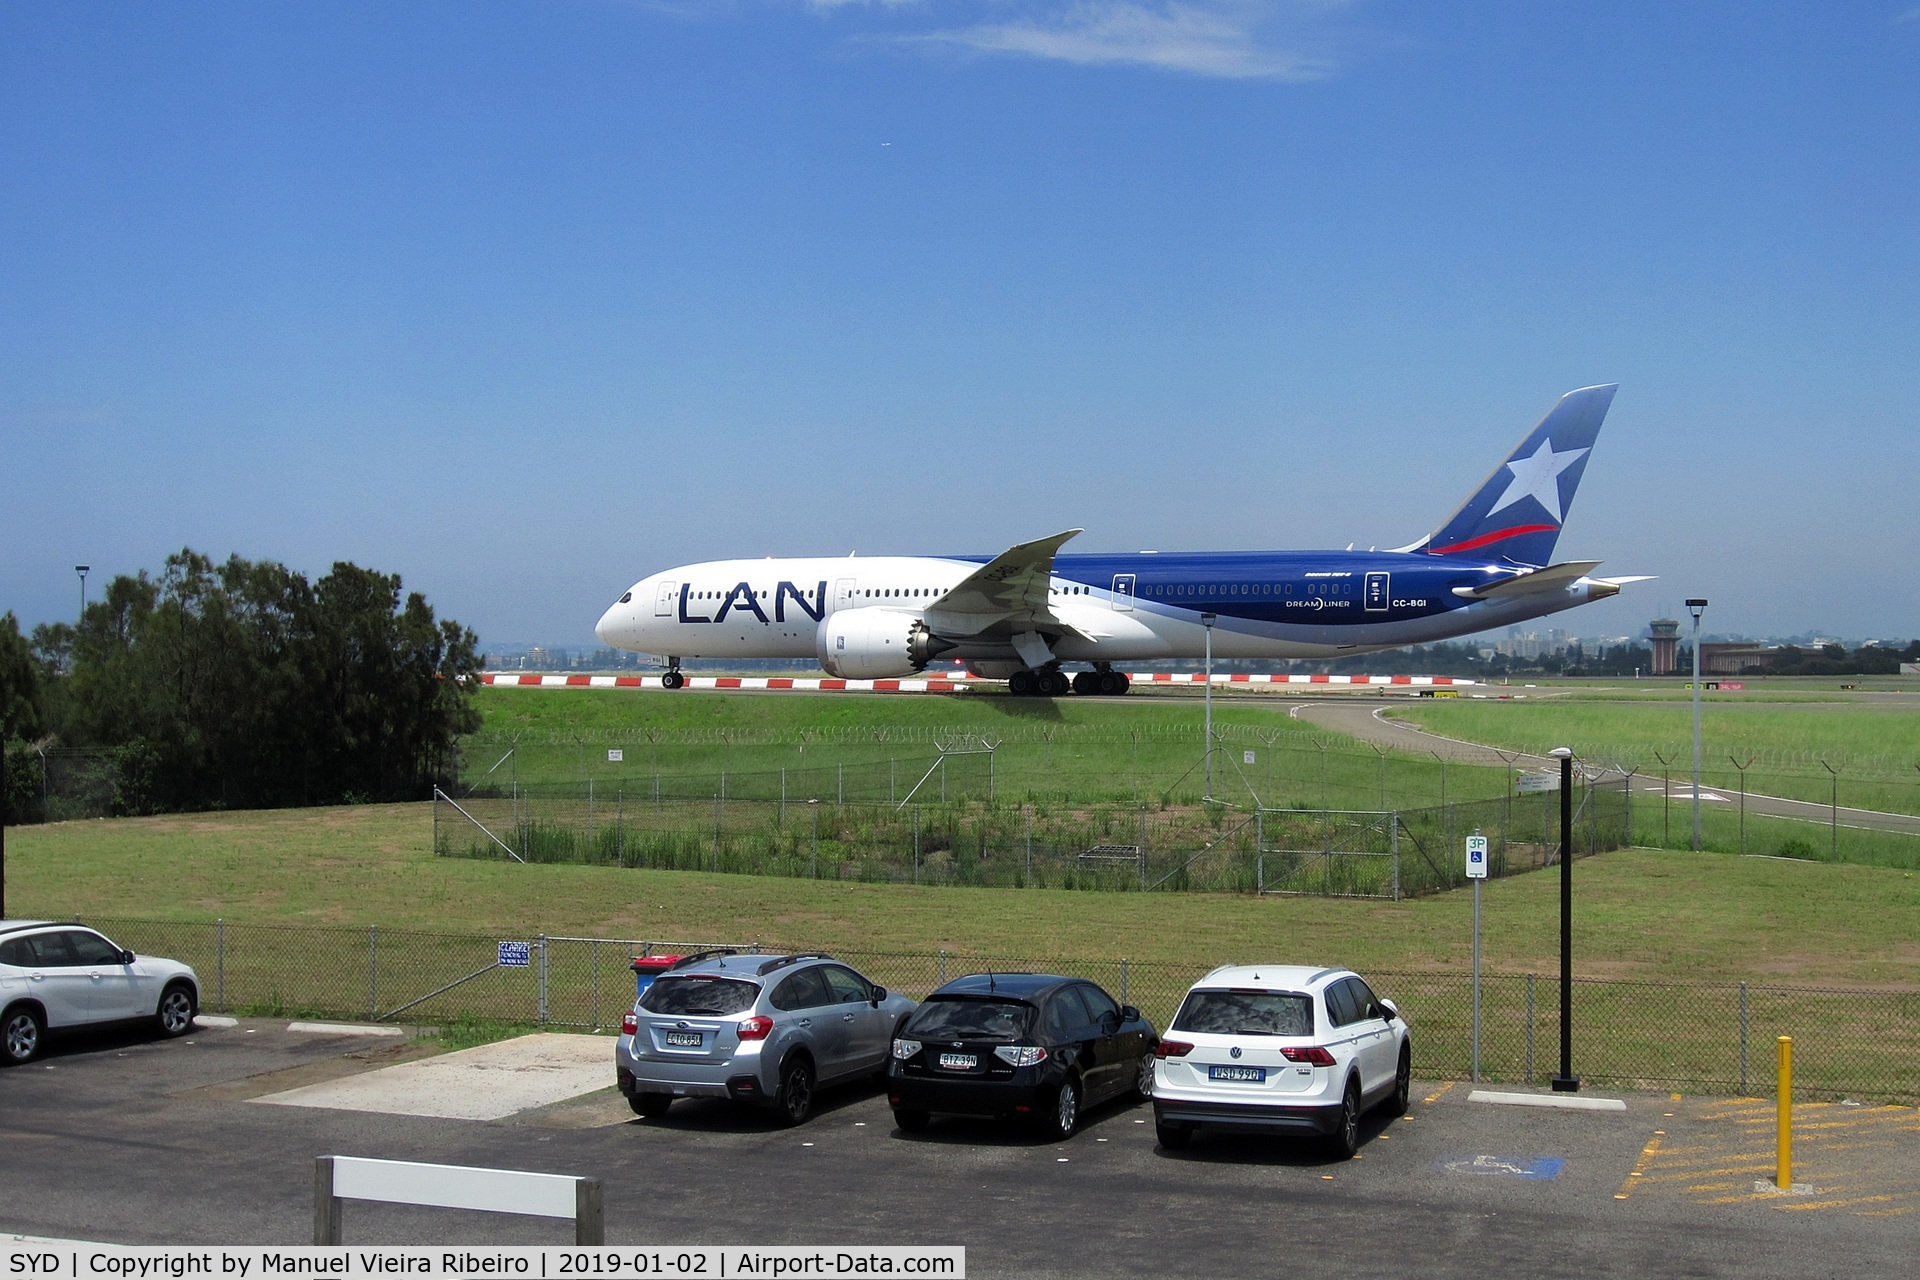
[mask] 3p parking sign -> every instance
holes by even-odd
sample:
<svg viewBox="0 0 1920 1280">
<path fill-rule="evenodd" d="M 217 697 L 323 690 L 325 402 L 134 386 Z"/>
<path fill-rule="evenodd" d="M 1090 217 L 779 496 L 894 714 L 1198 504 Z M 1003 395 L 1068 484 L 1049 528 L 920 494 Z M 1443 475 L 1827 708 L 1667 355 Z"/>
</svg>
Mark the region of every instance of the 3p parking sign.
<svg viewBox="0 0 1920 1280">
<path fill-rule="evenodd" d="M 1466 876 L 1472 879 L 1483 879 L 1487 877 L 1487 858 L 1489 843 L 1487 836 L 1476 835 L 1468 838 L 1466 842 Z"/>
</svg>

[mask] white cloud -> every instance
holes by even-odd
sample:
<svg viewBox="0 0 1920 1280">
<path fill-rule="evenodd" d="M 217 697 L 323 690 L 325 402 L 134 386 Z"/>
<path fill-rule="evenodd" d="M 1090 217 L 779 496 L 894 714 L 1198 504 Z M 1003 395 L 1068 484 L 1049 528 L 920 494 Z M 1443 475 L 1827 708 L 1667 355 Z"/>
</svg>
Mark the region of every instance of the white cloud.
<svg viewBox="0 0 1920 1280">
<path fill-rule="evenodd" d="M 824 14 L 883 9 L 896 19 L 931 19 L 932 29 L 864 35 L 863 40 L 928 47 L 956 47 L 981 53 L 1034 57 L 1084 65 L 1134 65 L 1209 77 L 1244 79 L 1310 80 L 1325 76 L 1336 68 L 1332 57 L 1312 50 L 1308 27 L 1314 17 L 1345 5 L 1346 0 L 972 0 L 972 4 L 917 0 L 804 0 L 809 7 Z M 943 23 L 956 8 L 987 11 L 978 22 Z"/>
</svg>

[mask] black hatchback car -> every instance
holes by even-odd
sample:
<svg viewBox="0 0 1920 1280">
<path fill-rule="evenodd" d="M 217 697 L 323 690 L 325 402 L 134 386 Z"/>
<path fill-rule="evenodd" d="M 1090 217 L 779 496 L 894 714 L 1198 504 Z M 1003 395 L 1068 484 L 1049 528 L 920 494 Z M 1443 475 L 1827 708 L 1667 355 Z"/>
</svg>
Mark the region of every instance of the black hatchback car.
<svg viewBox="0 0 1920 1280">
<path fill-rule="evenodd" d="M 1121 1095 L 1147 1096 L 1152 1084 L 1157 1034 L 1136 1008 L 1120 1005 L 1091 981 L 1058 975 L 993 973 L 961 977 L 933 991 L 895 1035 L 887 1077 L 889 1101 L 901 1131 L 923 1130 L 935 1112 L 1028 1119 L 1050 1138 L 1065 1139 L 1076 1130 L 1082 1110 Z"/>
</svg>

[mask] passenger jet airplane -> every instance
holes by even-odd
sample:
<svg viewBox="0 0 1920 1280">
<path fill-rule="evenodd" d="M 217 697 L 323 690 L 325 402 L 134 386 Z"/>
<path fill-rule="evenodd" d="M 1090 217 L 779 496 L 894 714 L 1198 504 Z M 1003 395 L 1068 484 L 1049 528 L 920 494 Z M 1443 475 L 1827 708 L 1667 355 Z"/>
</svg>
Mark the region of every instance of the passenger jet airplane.
<svg viewBox="0 0 1920 1280">
<path fill-rule="evenodd" d="M 1015 694 L 1124 693 L 1129 681 L 1112 664 L 1153 659 L 1199 659 L 1208 647 L 1220 658 L 1329 658 L 1437 641 L 1536 618 L 1616 595 L 1624 584 L 1646 579 L 1589 577 L 1600 561 L 1551 561 L 1556 541 L 1616 387 L 1604 384 L 1567 393 L 1453 515 L 1427 536 L 1396 550 L 1061 555 L 1078 528 L 1012 547 L 999 555 L 725 560 L 686 565 L 639 580 L 606 611 L 595 632 L 609 646 L 667 657 L 666 687 L 683 687 L 682 658 L 816 658 L 831 676 L 865 679 L 910 676 L 937 658 L 962 661 L 979 676 L 1007 679 Z M 1062 664 L 1090 664 L 1069 680 Z"/>
</svg>

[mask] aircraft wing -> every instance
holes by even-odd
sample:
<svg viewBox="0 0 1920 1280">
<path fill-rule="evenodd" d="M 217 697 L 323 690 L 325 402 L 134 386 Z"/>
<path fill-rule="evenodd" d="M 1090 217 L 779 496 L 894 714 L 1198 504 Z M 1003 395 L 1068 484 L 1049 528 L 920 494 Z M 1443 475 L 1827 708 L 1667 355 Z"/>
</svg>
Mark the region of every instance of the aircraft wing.
<svg viewBox="0 0 1920 1280">
<path fill-rule="evenodd" d="M 1457 587 L 1452 590 L 1455 595 L 1470 599 L 1510 599 L 1518 596 L 1564 589 L 1572 585 L 1601 563 L 1597 561 L 1573 561 L 1552 565 L 1515 577 L 1508 577 L 1477 587 Z"/>
<path fill-rule="evenodd" d="M 1042 631 L 1079 633 L 1055 615 L 1048 600 L 1054 558 L 1060 547 L 1083 531 L 1076 528 L 1034 541 L 1013 546 L 965 578 L 923 613 L 930 629 L 945 637 L 971 637 L 998 627 L 1015 632 Z"/>
</svg>

